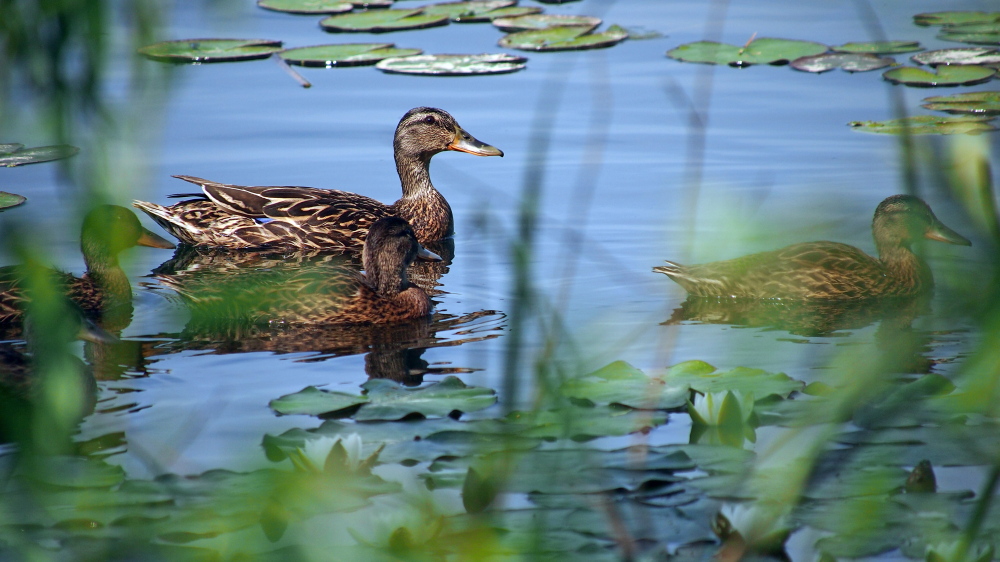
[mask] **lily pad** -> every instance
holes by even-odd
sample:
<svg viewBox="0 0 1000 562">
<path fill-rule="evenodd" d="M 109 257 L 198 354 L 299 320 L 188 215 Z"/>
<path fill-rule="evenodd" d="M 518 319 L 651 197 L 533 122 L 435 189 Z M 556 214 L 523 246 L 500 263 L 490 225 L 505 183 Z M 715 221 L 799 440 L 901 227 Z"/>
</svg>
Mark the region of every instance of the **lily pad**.
<svg viewBox="0 0 1000 562">
<path fill-rule="evenodd" d="M 589 31 L 594 29 L 602 23 L 599 17 L 587 16 L 541 14 L 513 17 L 497 18 L 492 20 L 493 25 L 502 31 L 509 32 L 515 32 L 529 30 L 537 30 L 555 26 L 564 27 L 583 27 Z"/>
<path fill-rule="evenodd" d="M 782 373 L 774 373 L 755 368 L 738 367 L 728 371 L 718 372 L 714 371 L 710 372 L 700 371 L 687 368 L 685 362 L 669 369 L 662 377 L 671 386 L 688 386 L 692 389 L 702 393 L 719 393 L 729 391 L 735 391 L 753 395 L 758 400 L 774 395 L 786 398 L 792 393 L 803 389 L 804 384 Z"/>
<path fill-rule="evenodd" d="M 512 6 L 493 10 L 482 14 L 466 16 L 464 15 L 457 18 L 452 18 L 455 23 L 474 23 L 491 22 L 496 19 L 501 18 L 510 18 L 538 14 L 542 12 L 542 8 L 533 6 Z"/>
<path fill-rule="evenodd" d="M 953 65 L 951 66 L 939 66 L 932 72 L 924 69 L 912 67 L 901 67 L 884 72 L 883 77 L 892 83 L 918 87 L 930 87 L 972 85 L 981 83 L 991 80 L 997 71 L 988 67 L 969 65 Z"/>
<path fill-rule="evenodd" d="M 404 30 L 419 29 L 445 25 L 449 22 L 449 16 L 441 14 L 423 14 L 421 8 L 414 9 L 399 9 L 377 10 L 337 15 L 322 19 L 319 25 L 328 32 L 360 32 L 379 33 Z"/>
<path fill-rule="evenodd" d="M 469 0 L 471 1 L 450 2 L 428 5 L 423 7 L 423 13 L 427 15 L 445 15 L 453 21 L 467 21 L 475 18 L 479 21 L 488 21 L 492 18 L 481 19 L 488 13 L 499 9 L 511 7 L 516 4 L 516 0 Z"/>
<path fill-rule="evenodd" d="M 534 51 L 555 51 L 580 50 L 610 47 L 626 39 L 628 35 L 624 29 L 618 26 L 612 26 L 606 31 L 599 33 L 589 33 L 586 28 L 571 26 L 565 27 L 557 26 L 538 30 L 529 30 L 509 34 L 500 39 L 499 43 L 500 47 Z"/>
<path fill-rule="evenodd" d="M 290 64 L 311 67 L 342 67 L 372 65 L 381 60 L 392 57 L 400 57 L 417 55 L 423 52 L 419 49 L 405 49 L 397 48 L 391 43 L 359 43 L 357 44 L 339 44 L 323 45 L 290 49 L 280 52 L 279 56 Z"/>
<path fill-rule="evenodd" d="M 364 10 L 389 8 L 394 4 L 395 0 L 349 0 L 355 9 Z"/>
<path fill-rule="evenodd" d="M 257 5 L 262 8 L 274 11 L 296 14 L 304 14 L 308 15 L 323 14 L 334 14 L 348 12 L 352 10 L 355 6 L 350 2 L 346 2 L 342 0 L 258 0 Z"/>
<path fill-rule="evenodd" d="M 679 46 L 667 52 L 667 56 L 680 61 L 713 64 L 726 64 L 739 67 L 755 64 L 785 64 L 801 57 L 818 55 L 827 51 L 827 46 L 815 42 L 769 38 L 758 38 L 743 47 L 708 41 L 700 41 Z"/>
<path fill-rule="evenodd" d="M 862 72 L 880 69 L 891 65 L 895 62 L 892 58 L 876 56 L 872 54 L 852 53 L 826 53 L 823 54 L 796 59 L 790 63 L 791 67 L 797 70 L 809 72 L 820 73 L 839 68 L 848 72 Z"/>
<path fill-rule="evenodd" d="M 363 395 L 355 395 L 347 393 L 324 391 L 310 385 L 301 391 L 272 400 L 268 405 L 279 414 L 292 415 L 298 414 L 317 415 L 339 411 L 368 402 L 369 398 Z"/>
<path fill-rule="evenodd" d="M 928 109 L 957 114 L 992 115 L 1000 115 L 1000 91 L 982 91 L 957 94 L 949 96 L 937 96 L 925 98 L 922 106 Z"/>
<path fill-rule="evenodd" d="M 895 54 L 918 51 L 922 49 L 918 41 L 898 41 L 854 42 L 838 46 L 832 47 L 833 51 L 842 53 Z"/>
<path fill-rule="evenodd" d="M 953 11 L 941 11 L 943 12 L 922 13 L 914 16 L 914 23 L 921 26 L 952 25 L 958 24 L 1000 21 L 1000 12 Z"/>
<path fill-rule="evenodd" d="M 139 53 L 153 60 L 172 62 L 185 62 L 200 63 L 223 62 L 252 60 L 266 58 L 272 54 L 281 50 L 282 42 L 269 40 L 223 39 L 186 39 L 156 43 L 138 49 Z"/>
<path fill-rule="evenodd" d="M 67 158 L 75 155 L 79 152 L 79 148 L 68 145 L 54 145 L 24 149 L 22 144 L 14 143 L 0 145 L 0 167 L 11 167 L 44 162 Z"/>
<path fill-rule="evenodd" d="M 683 407 L 686 403 L 689 393 L 689 386 L 681 384 L 674 385 L 658 378 L 652 378 L 624 361 L 616 361 L 594 372 L 581 377 L 567 380 L 560 389 L 563 394 L 572 398 L 585 399 L 598 404 L 617 404 L 638 409 L 671 409 Z"/>
<path fill-rule="evenodd" d="M 916 116 L 902 119 L 896 119 L 878 122 L 874 121 L 857 121 L 848 123 L 848 125 L 860 131 L 887 134 L 976 134 L 996 130 L 989 122 L 992 118 L 981 116 L 963 116 L 959 117 L 941 116 Z"/>
<path fill-rule="evenodd" d="M 977 44 L 1000 45 L 1000 21 L 996 22 L 982 23 L 969 23 L 957 25 L 949 25 L 942 28 L 937 37 L 943 40 Z"/>
<path fill-rule="evenodd" d="M 27 199 L 23 196 L 2 191 L 0 191 L 0 209 L 5 209 L 17 206 L 23 204 Z"/>
<path fill-rule="evenodd" d="M 934 66 L 939 65 L 983 65 L 1000 64 L 1000 50 L 987 47 L 967 47 L 963 48 L 950 48 L 923 52 L 912 56 L 911 60 L 919 64 Z"/>
<path fill-rule="evenodd" d="M 502 53 L 487 53 L 474 55 L 454 54 L 430 55 L 422 55 L 384 59 L 376 64 L 376 68 L 389 73 L 429 75 L 440 76 L 460 76 L 490 74 L 501 74 L 515 72 L 525 67 L 526 58 Z"/>
</svg>

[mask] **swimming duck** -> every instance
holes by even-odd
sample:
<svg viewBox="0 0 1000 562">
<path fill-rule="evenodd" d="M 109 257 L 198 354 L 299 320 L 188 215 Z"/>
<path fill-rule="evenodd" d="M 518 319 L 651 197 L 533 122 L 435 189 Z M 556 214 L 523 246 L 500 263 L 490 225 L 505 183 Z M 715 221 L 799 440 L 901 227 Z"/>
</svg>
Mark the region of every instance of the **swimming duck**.
<svg viewBox="0 0 1000 562">
<path fill-rule="evenodd" d="M 972 245 L 969 241 L 939 221 L 925 202 L 914 196 L 894 195 L 881 202 L 875 211 L 872 227 L 878 258 L 873 257 L 850 245 L 825 241 L 796 244 L 778 250 L 754 254 L 730 260 L 690 266 L 686 266 L 668 261 L 666 266 L 653 267 L 653 271 L 664 273 L 680 285 L 692 296 L 798 300 L 821 299 L 860 299 L 878 297 L 915 295 L 932 288 L 933 279 L 930 269 L 909 247 L 916 239 L 923 238 L 959 245 Z"/>
<path fill-rule="evenodd" d="M 383 216 L 398 216 L 410 223 L 420 244 L 425 244 L 451 236 L 454 230 L 453 212 L 444 197 L 432 185 L 429 174 L 430 159 L 437 153 L 448 150 L 459 151 L 481 156 L 503 156 L 503 152 L 476 139 L 458 125 L 453 117 L 442 109 L 419 107 L 406 112 L 396 128 L 393 145 L 397 170 L 402 186 L 402 197 L 390 206 L 358 194 L 338 190 L 284 186 L 240 186 L 219 183 L 191 176 L 174 176 L 202 187 L 202 194 L 180 194 L 173 197 L 196 197 L 168 207 L 136 200 L 134 205 L 148 214 L 164 228 L 183 242 L 191 245 L 233 248 L 268 248 L 338 251 L 356 251 L 361 248 L 370 225 Z"/>
<path fill-rule="evenodd" d="M 119 265 L 118 256 L 124 250 L 138 245 L 168 249 L 174 248 L 173 244 L 156 234 L 142 227 L 136 215 L 127 208 L 113 205 L 101 205 L 86 214 L 81 231 L 81 248 L 87 271 L 80 278 L 65 272 L 52 271 L 56 283 L 62 285 L 67 295 L 87 316 L 100 316 L 112 309 L 127 309 L 127 314 L 131 315 L 131 287 L 127 276 Z M 20 320 L 26 299 L 24 288 L 27 271 L 21 266 L 7 266 L 0 269 L 0 324 Z"/>
<path fill-rule="evenodd" d="M 290 268 L 274 267 L 258 270 L 246 270 L 237 275 L 230 274 L 195 276 L 158 276 L 162 284 L 173 289 L 190 303 L 196 321 L 209 324 L 213 321 L 224 323 L 240 320 L 252 323 L 313 324 L 387 323 L 428 316 L 431 312 L 431 301 L 427 294 L 407 279 L 407 268 L 415 259 L 440 260 L 439 256 L 424 249 L 419 243 L 412 227 L 402 218 L 389 216 L 378 219 L 369 229 L 362 253 L 364 274 L 349 266 L 320 262 L 308 266 L 300 264 Z"/>
</svg>

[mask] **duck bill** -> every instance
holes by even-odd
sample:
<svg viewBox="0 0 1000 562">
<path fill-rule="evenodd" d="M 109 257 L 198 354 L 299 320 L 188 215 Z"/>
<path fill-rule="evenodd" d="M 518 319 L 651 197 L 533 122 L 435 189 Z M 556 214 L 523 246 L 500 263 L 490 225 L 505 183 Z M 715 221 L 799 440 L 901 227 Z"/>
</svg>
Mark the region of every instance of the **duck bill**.
<svg viewBox="0 0 1000 562">
<path fill-rule="evenodd" d="M 140 237 L 137 242 L 138 245 L 157 248 L 168 249 L 173 249 L 177 246 L 160 236 L 150 231 L 143 228 Z"/>
<path fill-rule="evenodd" d="M 435 253 L 428 250 L 422 246 L 420 246 L 417 254 L 417 258 L 424 261 L 430 261 L 434 262 L 443 261 L 442 257 Z"/>
<path fill-rule="evenodd" d="M 456 135 L 453 141 L 447 147 L 448 150 L 460 151 L 479 156 L 498 156 L 503 157 L 503 152 L 495 147 L 484 143 L 475 138 L 460 127 L 456 127 Z"/>
<path fill-rule="evenodd" d="M 935 224 L 931 225 L 923 236 L 928 239 L 958 245 L 972 246 L 971 241 L 962 236 L 940 222 L 935 222 Z"/>
<path fill-rule="evenodd" d="M 77 339 L 91 343 L 102 344 L 112 344 L 121 341 L 117 337 L 100 327 L 92 321 L 85 318 L 81 318 L 81 325 L 77 335 Z"/>
</svg>

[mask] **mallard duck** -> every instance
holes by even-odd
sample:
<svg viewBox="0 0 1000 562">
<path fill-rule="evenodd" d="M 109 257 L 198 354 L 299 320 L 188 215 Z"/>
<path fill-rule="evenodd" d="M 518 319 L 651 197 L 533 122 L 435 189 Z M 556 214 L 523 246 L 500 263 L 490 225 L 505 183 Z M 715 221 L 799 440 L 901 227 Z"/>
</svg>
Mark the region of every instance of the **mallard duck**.
<svg viewBox="0 0 1000 562">
<path fill-rule="evenodd" d="M 653 271 L 666 274 L 693 296 L 768 299 L 860 299 L 878 297 L 915 295 L 933 287 L 933 279 L 930 269 L 909 247 L 916 239 L 923 238 L 959 245 L 972 245 L 969 241 L 939 221 L 925 202 L 914 196 L 894 195 L 881 202 L 875 211 L 872 227 L 878 258 L 873 257 L 850 245 L 825 241 L 796 244 L 778 250 L 754 254 L 730 260 L 690 266 L 686 266 L 668 261 L 666 266 L 653 267 Z"/>
<path fill-rule="evenodd" d="M 235 319 L 252 323 L 309 324 L 387 323 L 428 316 L 431 312 L 431 301 L 427 294 L 407 279 L 407 267 L 417 258 L 438 261 L 440 257 L 424 249 L 419 243 L 411 226 L 404 219 L 389 216 L 379 219 L 370 227 L 362 252 L 364 274 L 349 266 L 320 262 L 308 266 L 297 264 L 290 268 L 274 267 L 258 270 L 246 270 L 237 275 L 230 274 L 197 276 L 158 276 L 159 282 L 175 291 L 190 304 L 195 320 L 202 324 L 230 323 Z"/>
<path fill-rule="evenodd" d="M 429 174 L 430 159 L 437 153 L 448 150 L 459 151 L 481 156 L 503 156 L 503 151 L 479 141 L 462 129 L 451 115 L 440 109 L 419 106 L 407 112 L 397 126 L 393 143 L 396 166 L 402 185 L 402 197 L 390 206 L 358 194 L 338 190 L 284 186 L 241 186 L 224 184 L 190 176 L 174 176 L 201 187 L 203 194 L 180 194 L 173 197 L 195 197 L 169 207 L 136 200 L 134 205 L 148 214 L 164 228 L 183 242 L 191 245 L 232 248 L 269 248 L 335 251 L 355 251 L 362 248 L 369 226 L 381 217 L 398 216 L 410 223 L 420 244 L 425 244 L 451 236 L 454 229 L 452 210 L 444 197 L 432 185 Z"/>
<path fill-rule="evenodd" d="M 65 272 L 52 271 L 55 282 L 63 286 L 67 296 L 88 316 L 99 316 L 110 309 L 126 308 L 131 315 L 131 287 L 127 276 L 119 265 L 118 256 L 124 250 L 138 245 L 168 249 L 174 248 L 173 244 L 156 234 L 142 227 L 136 215 L 130 209 L 113 205 L 102 205 L 89 212 L 84 219 L 81 231 L 81 249 L 87 270 L 80 278 Z M 24 287 L 27 271 L 21 266 L 0 267 L 0 323 L 16 321 L 22 316 L 26 297 Z"/>
</svg>

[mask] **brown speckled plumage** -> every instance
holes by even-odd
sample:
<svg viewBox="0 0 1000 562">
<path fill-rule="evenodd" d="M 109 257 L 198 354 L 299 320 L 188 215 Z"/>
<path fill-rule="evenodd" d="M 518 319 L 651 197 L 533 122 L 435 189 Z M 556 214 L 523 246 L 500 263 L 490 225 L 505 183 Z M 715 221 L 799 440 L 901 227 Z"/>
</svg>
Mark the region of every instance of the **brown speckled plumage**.
<svg viewBox="0 0 1000 562">
<path fill-rule="evenodd" d="M 933 278 L 930 269 L 909 247 L 917 238 L 927 238 L 954 244 L 967 245 L 971 243 L 940 222 L 925 202 L 913 196 L 896 195 L 885 199 L 877 208 L 871 225 L 879 257 L 875 258 L 852 246 L 826 241 L 795 244 L 779 250 L 754 254 L 730 260 L 689 266 L 668 262 L 652 269 L 667 275 L 693 296 L 799 300 L 822 299 L 861 299 L 865 298 L 916 295 L 933 287 Z"/>
<path fill-rule="evenodd" d="M 402 197 L 391 206 L 358 194 L 337 190 L 288 186 L 241 186 L 224 184 L 189 176 L 174 176 L 199 186 L 205 194 L 168 207 L 135 200 L 134 205 L 145 212 L 180 240 L 190 245 L 232 248 L 267 248 L 332 251 L 356 251 L 361 248 L 369 228 L 378 218 L 397 215 L 411 224 L 419 242 L 428 243 L 453 235 L 454 222 L 450 205 L 430 182 L 429 165 L 433 155 L 446 150 L 455 150 L 482 156 L 503 155 L 501 151 L 477 140 L 461 128 L 450 114 L 440 109 L 421 107 L 408 111 L 397 125 L 393 143 L 395 160 L 402 187 Z"/>
<path fill-rule="evenodd" d="M 173 289 L 190 303 L 194 314 L 203 322 L 215 317 L 220 321 L 244 320 L 252 323 L 323 324 L 386 323 L 428 316 L 431 312 L 431 301 L 425 292 L 408 280 L 406 270 L 419 254 L 434 259 L 434 255 L 424 251 L 407 222 L 397 217 L 385 217 L 375 222 L 369 230 L 362 256 L 365 272 L 361 273 L 352 267 L 334 262 L 318 262 L 308 266 L 297 264 L 292 268 L 271 267 L 258 270 L 246 270 L 237 275 L 226 273 L 219 275 L 187 276 L 158 275 L 161 284 Z"/>
</svg>

